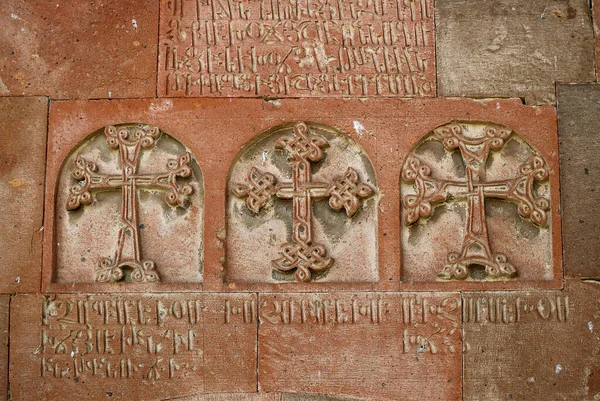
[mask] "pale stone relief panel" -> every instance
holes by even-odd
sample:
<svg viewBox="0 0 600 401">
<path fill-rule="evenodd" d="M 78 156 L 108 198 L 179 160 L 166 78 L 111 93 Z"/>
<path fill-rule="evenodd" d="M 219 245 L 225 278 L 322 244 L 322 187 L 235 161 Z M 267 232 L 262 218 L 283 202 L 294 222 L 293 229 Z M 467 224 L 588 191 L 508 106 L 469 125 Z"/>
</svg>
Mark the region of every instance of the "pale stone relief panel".
<svg viewBox="0 0 600 401">
<path fill-rule="evenodd" d="M 377 210 L 378 192 L 374 169 L 368 157 L 359 145 L 348 136 L 329 127 L 313 123 L 297 122 L 276 127 L 252 140 L 238 155 L 229 173 L 227 195 L 227 279 L 232 281 L 261 282 L 319 281 L 338 282 L 363 281 L 372 282 L 378 280 L 377 255 Z"/>
<path fill-rule="evenodd" d="M 108 126 L 91 134 L 76 147 L 63 162 L 59 175 L 55 199 L 55 265 L 53 281 L 61 283 L 124 282 L 144 283 L 161 282 L 201 282 L 203 275 L 203 176 L 193 154 L 181 143 L 155 126 L 137 123 Z"/>
<path fill-rule="evenodd" d="M 436 278 L 441 281 L 458 280 L 510 280 L 529 279 L 548 280 L 553 278 L 549 173 L 551 169 L 541 154 L 510 128 L 487 122 L 452 122 L 435 129 L 424 137 L 412 150 L 404 163 L 401 180 L 402 196 L 402 234 L 403 266 L 421 270 L 422 277 Z"/>
</svg>

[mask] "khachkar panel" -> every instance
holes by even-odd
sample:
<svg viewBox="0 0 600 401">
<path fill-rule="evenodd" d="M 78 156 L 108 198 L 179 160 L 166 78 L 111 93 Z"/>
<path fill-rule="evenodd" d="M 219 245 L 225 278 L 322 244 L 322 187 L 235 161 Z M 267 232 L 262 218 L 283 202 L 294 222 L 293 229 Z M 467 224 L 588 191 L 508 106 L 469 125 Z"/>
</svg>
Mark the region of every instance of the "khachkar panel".
<svg viewBox="0 0 600 401">
<path fill-rule="evenodd" d="M 259 358 L 258 367 L 262 391 L 306 392 L 345 395 L 381 400 L 403 400 L 461 400 L 462 351 L 461 330 L 461 302 L 458 293 L 433 294 L 429 293 L 347 293 L 260 294 Z"/>
<path fill-rule="evenodd" d="M 159 94 L 166 96 L 264 96 L 268 97 L 337 96 L 434 96 L 436 78 L 433 0 L 380 0 L 368 1 L 346 0 L 167 0 L 160 3 Z"/>
<path fill-rule="evenodd" d="M 552 261 L 552 239 L 549 176 L 551 169 L 542 155 L 511 129 L 494 123 L 472 122 L 452 122 L 435 129 L 423 138 L 407 156 L 402 171 L 402 234 L 403 266 L 413 271 L 420 271 L 418 279 L 459 280 L 515 280 L 528 279 L 549 280 L 553 278 Z"/>
<path fill-rule="evenodd" d="M 256 359 L 257 301 L 255 294 L 180 294 L 159 295 L 133 294 L 120 296 L 101 294 L 58 295 L 42 297 L 38 295 L 18 296 L 14 299 L 12 320 L 14 327 L 11 352 L 11 391 L 14 399 L 30 400 L 45 399 L 167 399 L 206 392 L 250 392 L 256 390 Z"/>
<path fill-rule="evenodd" d="M 142 124 L 122 124 L 104 128 L 92 134 L 78 144 L 64 161 L 61 168 L 55 199 L 56 240 L 55 244 L 56 262 L 53 280 L 60 283 L 121 282 L 146 283 L 169 282 L 202 282 L 203 180 L 201 171 L 191 152 L 175 139 L 154 126 Z"/>
<path fill-rule="evenodd" d="M 230 171 L 228 184 L 227 217 L 227 267 L 229 280 L 254 282 L 317 281 L 376 281 L 378 276 L 377 263 L 377 188 L 374 170 L 365 152 L 349 137 L 331 128 L 312 123 L 298 122 L 277 127 L 257 137 L 240 152 Z"/>
</svg>

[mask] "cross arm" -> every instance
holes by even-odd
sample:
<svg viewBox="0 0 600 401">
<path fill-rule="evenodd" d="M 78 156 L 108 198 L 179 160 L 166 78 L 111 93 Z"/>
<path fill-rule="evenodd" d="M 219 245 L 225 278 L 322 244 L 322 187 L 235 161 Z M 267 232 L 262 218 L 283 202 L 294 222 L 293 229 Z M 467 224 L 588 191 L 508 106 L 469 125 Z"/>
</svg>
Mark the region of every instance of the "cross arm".
<svg viewBox="0 0 600 401">
<path fill-rule="evenodd" d="M 120 188 L 123 183 L 123 179 L 122 175 L 107 175 L 97 173 L 98 169 L 95 163 L 84 159 L 80 156 L 74 160 L 74 168 L 72 172 L 72 176 L 79 181 L 79 184 L 72 186 L 69 190 L 66 207 L 69 211 L 78 209 L 82 205 L 90 204 L 92 200 L 91 190 L 95 189 L 110 188 Z"/>
<path fill-rule="evenodd" d="M 183 207 L 187 196 L 191 195 L 194 191 L 193 187 L 189 184 L 179 184 L 176 177 L 187 178 L 193 173 L 189 165 L 191 161 L 191 153 L 185 152 L 176 159 L 169 159 L 167 163 L 167 171 L 162 173 L 152 174 L 137 174 L 130 177 L 136 181 L 136 186 L 141 187 L 158 188 L 166 191 L 165 199 L 168 204 L 174 206 L 179 206 Z"/>
<path fill-rule="evenodd" d="M 291 199 L 296 196 L 302 196 L 307 193 L 313 198 L 319 198 L 328 197 L 330 207 L 336 211 L 343 209 L 350 218 L 357 212 L 360 205 L 359 198 L 365 198 L 374 194 L 373 188 L 367 184 L 361 182 L 357 171 L 349 166 L 344 175 L 334 177 L 330 182 L 316 182 L 312 181 L 295 188 L 293 183 L 278 183 L 276 195 L 282 199 Z"/>
<path fill-rule="evenodd" d="M 544 160 L 538 155 L 532 155 L 528 161 L 520 166 L 518 176 L 510 179 L 477 183 L 472 184 L 477 188 L 483 188 L 483 193 L 486 198 L 494 198 L 507 200 L 518 204 L 518 213 L 525 218 L 530 218 L 536 225 L 545 226 L 547 221 L 547 211 L 550 206 L 549 200 L 542 196 L 538 196 L 535 190 L 536 183 L 544 181 L 548 178 L 549 170 Z M 415 223 L 422 217 L 429 217 L 433 210 L 433 203 L 459 198 L 463 198 L 475 192 L 469 190 L 466 181 L 446 180 L 437 180 L 431 176 L 431 169 L 417 157 L 409 156 L 402 174 L 404 180 L 409 183 L 414 181 L 416 193 L 405 195 L 403 199 L 403 205 L 405 209 L 404 218 L 406 225 Z"/>
</svg>

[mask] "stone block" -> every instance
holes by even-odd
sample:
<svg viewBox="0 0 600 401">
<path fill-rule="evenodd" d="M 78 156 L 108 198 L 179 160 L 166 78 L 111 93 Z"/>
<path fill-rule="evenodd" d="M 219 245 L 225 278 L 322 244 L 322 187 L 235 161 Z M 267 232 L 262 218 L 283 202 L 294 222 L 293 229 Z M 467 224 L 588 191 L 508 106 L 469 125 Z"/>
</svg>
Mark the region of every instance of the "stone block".
<svg viewBox="0 0 600 401">
<path fill-rule="evenodd" d="M 564 1 L 531 0 L 527 1 L 512 0 L 506 1 L 482 0 L 437 0 L 436 5 L 436 27 L 439 95 L 444 96 L 492 97 L 523 97 L 527 104 L 555 104 L 555 82 L 592 82 L 595 76 L 594 61 L 594 40 L 589 5 L 586 0 Z"/>
<path fill-rule="evenodd" d="M 201 295 L 170 294 L 162 295 L 122 295 L 88 294 L 43 296 L 34 294 L 14 296 L 11 308 L 10 387 L 13 400 L 54 399 L 68 400 L 91 399 L 125 400 L 130 399 L 166 399 L 204 393 L 256 391 L 256 338 L 257 326 L 256 294 L 212 294 L 206 293 Z M 233 313 L 239 309 L 244 313 Z"/>
<path fill-rule="evenodd" d="M 44 95 L 54 99 L 77 98 L 115 98 L 156 96 L 156 68 L 159 2 L 152 0 L 138 1 L 134 0 L 99 2 L 89 0 L 76 2 L 61 0 L 50 2 L 39 0 L 8 0 L 0 4 L 0 24 L 3 28 L 0 33 L 0 95 Z"/>
<path fill-rule="evenodd" d="M 401 393 L 403 400 L 456 400 L 461 398 L 462 352 L 460 309 L 460 296 L 454 293 L 439 294 L 425 293 L 361 293 L 260 294 L 260 308 L 258 377 L 260 391 L 306 392 L 370 398 L 380 400 L 398 400 Z"/>
<path fill-rule="evenodd" d="M 10 295 L 0 295 L 0 401 L 6 401 L 9 399 L 8 388 L 8 380 L 9 368 L 8 364 L 9 342 L 9 315 Z"/>
<path fill-rule="evenodd" d="M 433 0 L 421 0 L 408 2 L 384 1 L 361 3 L 326 0 L 319 3 L 272 0 L 260 2 L 241 2 L 161 0 L 159 58 L 159 96 L 222 97 L 340 97 L 344 96 L 405 97 L 435 96 L 435 49 Z"/>
<path fill-rule="evenodd" d="M 384 99 L 277 99 L 144 99 L 53 102 L 50 110 L 45 226 L 55 228 L 45 232 L 43 289 L 50 292 L 245 291 L 385 290 L 434 289 L 449 291 L 459 289 L 560 288 L 562 280 L 556 117 L 553 107 L 527 107 L 518 100 L 418 99 L 407 101 Z M 123 137 L 154 137 L 140 152 L 136 171 L 120 177 L 123 146 L 112 141 L 119 127 L 128 127 Z M 467 142 L 480 145 L 482 170 L 465 171 L 464 163 L 473 161 L 463 148 Z M 161 281 L 127 279 L 149 260 Z M 409 176 L 415 157 L 429 166 L 432 174 L 417 178 Z M 486 229 L 471 244 L 469 230 L 475 222 Z M 457 144 L 436 134 L 454 126 Z M 439 189 L 436 194 L 418 192 L 425 181 Z M 98 280 L 106 265 L 115 273 L 112 280 Z M 484 200 L 474 201 L 476 194 L 466 191 L 469 184 L 482 191 Z M 181 204 L 166 199 L 172 191 L 186 200 Z M 452 271 L 469 270 L 468 274 L 442 274 L 449 263 Z M 450 264 L 447 257 L 458 251 L 464 257 Z M 85 173 L 94 178 L 90 192 L 85 187 Z M 423 206 L 419 221 L 406 217 Z M 69 211 L 68 198 L 81 199 Z M 79 156 L 92 165 L 76 165 Z M 137 214 L 123 213 L 137 205 Z M 168 233 L 187 233 L 179 237 L 163 235 Z M 192 173 L 182 174 L 186 165 Z M 188 152 L 189 161 L 181 159 Z"/>
<path fill-rule="evenodd" d="M 600 112 L 600 84 L 585 84 L 583 85 L 561 85 L 557 86 L 558 106 L 559 146 L 561 169 L 561 188 L 562 208 L 565 275 L 577 277 L 593 277 L 600 278 L 600 268 L 597 263 L 600 258 L 600 214 L 595 211 L 600 201 L 600 160 L 598 156 L 600 149 L 600 134 L 597 123 L 597 117 Z"/>
<path fill-rule="evenodd" d="M 596 282 L 582 282 L 578 280 L 568 280 L 564 291 L 463 293 L 464 365 L 464 399 L 469 401 L 532 400 L 561 399 L 594 400 L 600 398 L 600 285 Z"/>
<path fill-rule="evenodd" d="M 46 138 L 48 102 L 47 98 L 31 97 L 0 98 L 0 184 L 0 243 L 3 250 L 0 254 L 0 293 L 39 291 L 40 285 L 42 254 L 44 182 L 46 151 Z"/>
</svg>

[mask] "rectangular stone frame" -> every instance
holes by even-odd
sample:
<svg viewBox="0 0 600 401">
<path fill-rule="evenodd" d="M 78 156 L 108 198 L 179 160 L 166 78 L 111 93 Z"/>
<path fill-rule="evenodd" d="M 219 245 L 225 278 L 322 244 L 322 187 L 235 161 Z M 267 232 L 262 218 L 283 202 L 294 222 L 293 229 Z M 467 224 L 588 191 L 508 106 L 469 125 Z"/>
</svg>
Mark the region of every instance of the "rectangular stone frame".
<svg viewBox="0 0 600 401">
<path fill-rule="evenodd" d="M 558 160 L 558 145 L 555 109 L 551 106 L 525 107 L 519 99 L 472 100 L 468 99 L 380 99 L 364 101 L 360 99 L 284 99 L 268 101 L 257 99 L 164 99 L 140 99 L 87 101 L 81 100 L 53 102 L 50 109 L 45 209 L 45 232 L 42 288 L 46 292 L 93 292 L 106 291 L 129 292 L 228 291 L 278 292 L 339 291 L 417 291 L 500 290 L 527 288 L 562 288 L 563 279 Z M 374 164 L 380 193 L 378 238 L 379 256 L 379 281 L 374 283 L 294 283 L 272 284 L 224 282 L 225 189 L 227 173 L 238 151 L 255 136 L 279 124 L 296 121 L 311 121 L 328 125 L 348 134 L 362 146 Z M 415 143 L 434 128 L 453 120 L 492 121 L 509 127 L 529 141 L 546 159 L 552 171 L 550 177 L 553 239 L 552 243 L 553 279 L 544 281 L 444 282 L 402 282 L 400 238 L 400 170 L 406 156 Z M 155 124 L 176 137 L 194 153 L 205 177 L 204 283 L 167 283 L 136 285 L 85 283 L 81 284 L 52 284 L 53 260 L 54 189 L 60 164 L 76 143 L 90 133 L 104 126 L 123 122 L 141 122 Z M 355 130 L 355 122 L 365 129 Z"/>
</svg>

